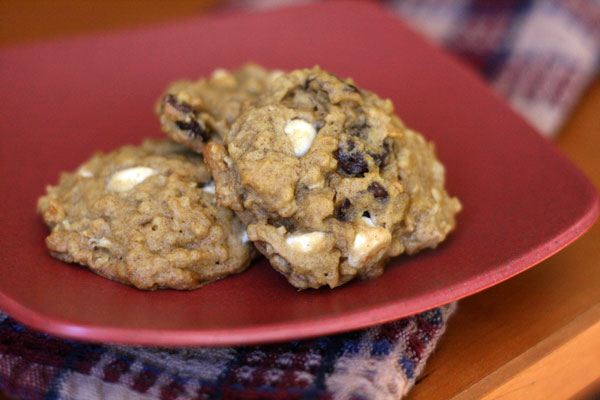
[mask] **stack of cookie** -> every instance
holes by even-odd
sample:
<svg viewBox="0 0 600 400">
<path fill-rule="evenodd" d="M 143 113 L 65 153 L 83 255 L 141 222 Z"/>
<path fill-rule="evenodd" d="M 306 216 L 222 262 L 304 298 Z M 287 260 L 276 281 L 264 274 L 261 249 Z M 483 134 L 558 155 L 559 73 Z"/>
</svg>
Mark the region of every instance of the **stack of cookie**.
<svg viewBox="0 0 600 400">
<path fill-rule="evenodd" d="M 390 257 L 436 247 L 455 226 L 455 215 L 461 208 L 459 201 L 445 193 L 443 165 L 436 159 L 432 144 L 405 126 L 394 114 L 391 102 L 317 67 L 289 72 L 269 71 L 253 64 L 232 72 L 217 69 L 208 80 L 174 82 L 156 104 L 161 126 L 171 141 L 147 141 L 138 147 L 127 146 L 106 155 L 98 154 L 73 173 L 63 173 L 58 186 L 48 186 L 48 193 L 38 201 L 38 210 L 52 230 L 46 241 L 52 255 L 64 261 L 83 264 L 102 276 L 144 289 L 166 288 L 191 289 L 246 269 L 258 250 L 298 289 L 339 286 L 357 277 L 363 279 L 381 275 Z"/>
</svg>

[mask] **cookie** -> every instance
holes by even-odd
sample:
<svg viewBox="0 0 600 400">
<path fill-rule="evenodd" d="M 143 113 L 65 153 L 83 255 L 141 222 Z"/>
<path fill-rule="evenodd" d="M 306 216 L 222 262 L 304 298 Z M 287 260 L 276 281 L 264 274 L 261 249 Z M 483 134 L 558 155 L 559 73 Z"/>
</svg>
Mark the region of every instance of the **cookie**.
<svg viewBox="0 0 600 400">
<path fill-rule="evenodd" d="M 210 140 L 220 141 L 226 133 L 239 113 L 240 107 L 244 102 L 254 100 L 264 89 L 267 82 L 277 76 L 280 72 L 267 70 L 254 64 L 248 64 L 232 72 L 222 69 L 215 70 L 210 78 L 193 81 L 182 80 L 171 84 L 157 103 L 156 110 L 162 129 L 173 141 L 183 144 L 200 153 L 204 144 Z"/>
<path fill-rule="evenodd" d="M 107 154 L 97 154 L 72 173 L 63 173 L 57 186 L 48 186 L 46 195 L 39 199 L 37 208 L 52 231 L 45 241 L 53 257 L 67 262 L 83 264 L 99 275 L 143 289 L 169 288 L 180 289 L 195 289 L 204 284 L 242 271 L 247 268 L 255 252 L 247 238 L 243 224 L 231 211 L 216 204 L 211 176 L 201 156 L 180 145 L 167 141 L 146 141 L 139 147 L 127 146 Z"/>
<path fill-rule="evenodd" d="M 387 260 L 402 253 L 412 254 L 426 247 L 436 247 L 455 226 L 455 215 L 461 208 L 458 199 L 449 197 L 444 188 L 444 168 L 435 156 L 433 146 L 417 133 L 408 129 L 394 114 L 392 103 L 316 67 L 283 74 L 269 84 L 264 93 L 246 105 L 222 143 L 210 142 L 204 148 L 203 154 L 214 178 L 219 203 L 234 210 L 247 226 L 248 236 L 276 269 L 298 288 L 336 287 L 356 278 L 371 278 L 381 275 Z"/>
</svg>

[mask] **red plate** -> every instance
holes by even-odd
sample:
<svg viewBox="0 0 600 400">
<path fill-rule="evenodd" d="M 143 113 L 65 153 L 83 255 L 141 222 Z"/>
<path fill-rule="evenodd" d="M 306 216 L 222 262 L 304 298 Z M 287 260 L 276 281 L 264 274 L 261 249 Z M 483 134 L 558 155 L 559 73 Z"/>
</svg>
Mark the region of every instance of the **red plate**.
<svg viewBox="0 0 600 400">
<path fill-rule="evenodd" d="M 0 308 L 26 325 L 62 336 L 87 340 L 162 345 L 217 345 L 244 344 L 300 338 L 355 329 L 395 319 L 455 300 L 494 285 L 536 264 L 570 243 L 590 226 L 598 214 L 598 199 L 591 184 L 578 170 L 502 102 L 470 71 L 411 31 L 373 4 L 323 4 L 250 15 L 223 15 L 189 20 L 173 25 L 10 48 L 0 52 L 0 101 L 2 210 L 0 268 Z M 276 68 L 292 69 L 317 64 L 342 76 L 353 76 L 358 84 L 394 101 L 398 112 L 408 124 L 436 142 L 438 154 L 447 167 L 449 192 L 460 197 L 465 207 L 458 219 L 458 230 L 437 250 L 395 259 L 380 279 L 349 284 L 343 288 L 297 291 L 263 260 L 245 273 L 192 292 L 163 291 L 143 292 L 96 276 L 80 266 L 59 262 L 48 255 L 43 241 L 48 231 L 34 211 L 36 202 L 47 183 L 56 183 L 60 171 L 73 169 L 97 150 L 110 150 L 127 143 L 138 143 L 145 136 L 161 137 L 153 111 L 154 101 L 172 78 L 204 76 L 217 67 L 234 67 L 251 60 Z"/>
</svg>

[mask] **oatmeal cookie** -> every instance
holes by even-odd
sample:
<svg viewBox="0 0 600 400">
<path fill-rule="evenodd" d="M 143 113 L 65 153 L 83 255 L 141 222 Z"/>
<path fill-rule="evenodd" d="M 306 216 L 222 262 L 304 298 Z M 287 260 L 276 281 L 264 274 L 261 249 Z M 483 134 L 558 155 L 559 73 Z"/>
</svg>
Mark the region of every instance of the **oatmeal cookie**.
<svg viewBox="0 0 600 400">
<path fill-rule="evenodd" d="M 47 186 L 47 194 L 39 199 L 37 208 L 52 231 L 45 241 L 53 256 L 67 262 L 83 264 L 99 275 L 144 289 L 166 288 L 193 289 L 210 282 L 244 270 L 249 264 L 254 254 L 253 245 L 248 241 L 243 224 L 230 210 L 217 206 L 211 176 L 201 156 L 180 145 L 167 141 L 146 141 L 139 147 L 127 146 L 105 155 L 100 153 L 95 155 L 75 172 L 62 174 L 58 186 Z"/>
<path fill-rule="evenodd" d="M 239 113 L 241 104 L 247 101 L 255 99 L 264 89 L 267 82 L 278 75 L 280 71 L 269 71 L 255 64 L 248 64 L 232 72 L 222 69 L 215 70 L 209 79 L 204 78 L 194 82 L 184 80 L 172 83 L 157 103 L 156 110 L 162 129 L 172 140 L 185 145 L 200 153 L 204 143 L 209 140 L 219 141 L 224 136 Z"/>
<path fill-rule="evenodd" d="M 269 84 L 264 93 L 251 104 L 247 104 L 222 143 L 210 142 L 205 147 L 203 153 L 214 178 L 219 203 L 234 210 L 247 226 L 248 236 L 278 271 L 285 275 L 291 284 L 302 289 L 327 285 L 333 288 L 356 278 L 372 278 L 382 274 L 387 259 L 405 252 L 411 254 L 427 247 L 436 247 L 456 225 L 454 217 L 460 208 L 459 200 L 448 196 L 444 188 L 444 168 L 435 156 L 433 146 L 420 135 L 406 128 L 394 114 L 392 103 L 355 86 L 351 80 L 343 80 L 317 67 L 283 74 Z"/>
</svg>

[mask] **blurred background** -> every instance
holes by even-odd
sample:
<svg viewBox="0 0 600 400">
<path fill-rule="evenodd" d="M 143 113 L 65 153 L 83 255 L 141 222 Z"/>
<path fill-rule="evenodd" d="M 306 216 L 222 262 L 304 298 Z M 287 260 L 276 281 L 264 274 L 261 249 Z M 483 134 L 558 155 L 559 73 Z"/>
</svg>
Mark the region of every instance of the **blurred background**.
<svg viewBox="0 0 600 400">
<path fill-rule="evenodd" d="M 503 97 L 542 133 L 551 136 L 559 129 L 581 95 L 594 79 L 600 59 L 600 0 L 386 0 L 370 2 L 380 4 L 435 43 L 446 48 L 469 64 L 488 80 Z M 0 44 L 14 44 L 84 33 L 100 32 L 166 22 L 206 14 L 235 10 L 245 12 L 316 2 L 319 0 L 176 0 L 168 1 L 152 0 L 106 1 L 92 0 L 23 1 L 5 0 L 0 3 Z"/>
</svg>

